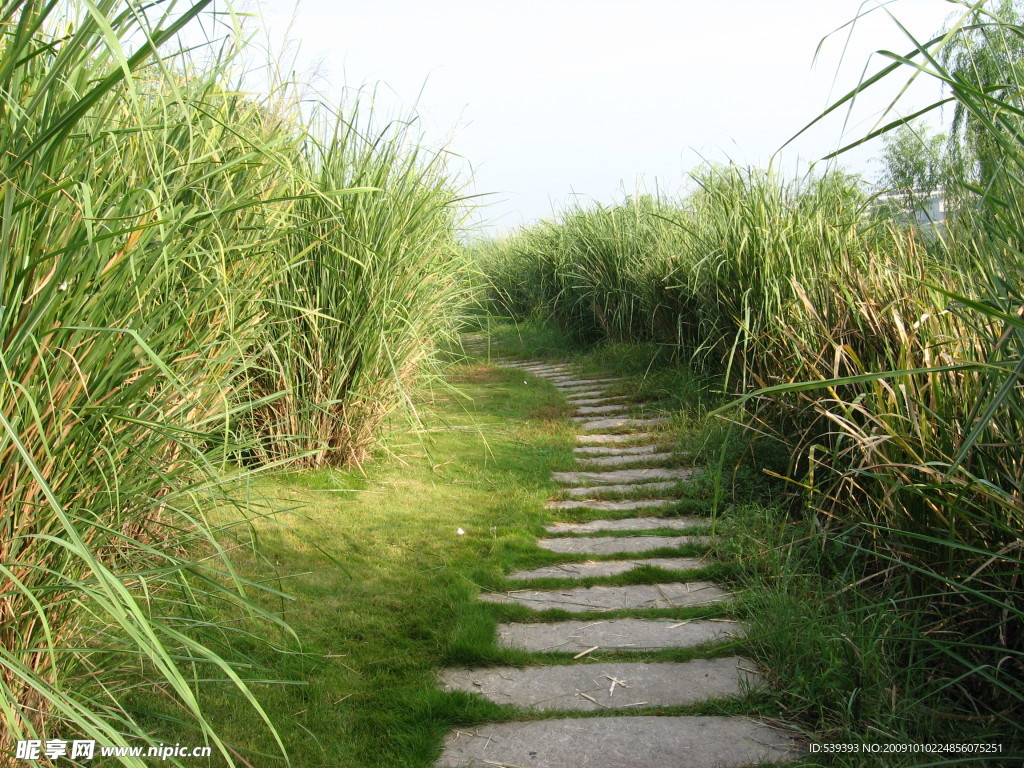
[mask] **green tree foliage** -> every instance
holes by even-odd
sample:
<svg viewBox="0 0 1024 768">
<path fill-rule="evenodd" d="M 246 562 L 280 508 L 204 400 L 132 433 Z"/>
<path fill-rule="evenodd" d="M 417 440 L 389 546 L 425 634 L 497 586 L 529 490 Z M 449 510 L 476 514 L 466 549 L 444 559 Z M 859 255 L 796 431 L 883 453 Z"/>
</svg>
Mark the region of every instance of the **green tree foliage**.
<svg viewBox="0 0 1024 768">
<path fill-rule="evenodd" d="M 904 211 L 911 214 L 946 181 L 949 174 L 949 166 L 944 148 L 949 138 L 945 134 L 932 132 L 928 125 L 922 122 L 907 122 L 885 136 L 881 160 L 884 166 L 881 179 L 883 186 L 896 193 Z"/>
<path fill-rule="evenodd" d="M 984 190 L 991 188 L 1004 160 L 1001 142 L 994 129 L 1011 134 L 1018 132 L 1022 126 L 1019 112 L 1024 105 L 1022 90 L 1024 78 L 1024 8 L 1019 0 L 1000 0 L 992 7 L 982 6 L 971 13 L 967 23 L 960 26 L 939 53 L 939 58 L 951 81 L 952 88 L 965 87 L 977 92 L 979 98 L 976 103 L 963 99 L 956 99 L 948 146 L 951 160 L 961 172 L 963 182 Z M 985 115 L 994 109 L 999 115 L 991 125 Z"/>
</svg>

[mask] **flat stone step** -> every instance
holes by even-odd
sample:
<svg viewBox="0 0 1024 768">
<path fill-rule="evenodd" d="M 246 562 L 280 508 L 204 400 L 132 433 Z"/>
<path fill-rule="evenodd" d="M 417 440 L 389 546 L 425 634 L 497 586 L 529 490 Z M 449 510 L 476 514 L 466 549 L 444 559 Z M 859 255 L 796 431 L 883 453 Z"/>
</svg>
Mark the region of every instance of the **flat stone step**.
<svg viewBox="0 0 1024 768">
<path fill-rule="evenodd" d="M 587 554 L 596 555 L 644 552 L 664 548 L 676 548 L 689 545 L 706 544 L 710 542 L 710 538 L 705 536 L 627 536 L 617 537 L 610 536 L 606 537 L 570 537 L 550 539 L 542 539 L 537 542 L 538 546 L 549 551 L 568 554 Z"/>
<path fill-rule="evenodd" d="M 797 734 L 751 718 L 722 716 L 704 717 L 613 716 L 596 718 L 575 718 L 479 725 L 469 729 L 452 731 L 445 739 L 443 753 L 435 765 L 439 768 L 661 768 L 730 768 L 796 759 L 806 753 Z"/>
<path fill-rule="evenodd" d="M 552 382 L 555 388 L 560 391 L 574 391 L 579 387 L 596 387 L 603 390 L 607 388 L 606 384 L 616 383 L 612 381 L 579 379 L 568 379 L 555 382 Z"/>
<path fill-rule="evenodd" d="M 583 523 L 560 522 L 544 526 L 545 530 L 551 533 L 587 533 L 603 531 L 636 531 L 662 529 L 683 530 L 695 526 L 704 525 L 709 522 L 706 518 L 694 517 L 635 517 L 610 520 L 595 520 Z"/>
<path fill-rule="evenodd" d="M 565 397 L 566 403 L 579 406 L 591 406 L 609 404 L 626 399 L 626 395 L 616 395 L 618 396 L 598 397 Z"/>
<path fill-rule="evenodd" d="M 673 468 L 647 467 L 633 469 L 613 470 L 601 472 L 579 471 L 564 471 L 551 473 L 551 481 L 568 484 L 583 483 L 604 485 L 608 484 L 642 482 L 661 480 L 687 480 L 700 472 L 696 468 Z"/>
<path fill-rule="evenodd" d="M 576 412 L 581 418 L 585 416 L 600 415 L 619 413 L 623 413 L 629 411 L 634 406 L 623 404 L 613 404 L 609 405 L 583 406 L 576 407 Z"/>
<path fill-rule="evenodd" d="M 538 652 L 560 652 L 577 653 L 590 650 L 655 650 L 669 648 L 691 647 L 710 642 L 724 642 L 745 636 L 741 625 L 731 620 L 693 620 L 681 622 L 673 619 L 649 619 L 626 618 L 601 621 L 570 621 L 534 624 L 522 623 L 499 624 L 498 629 L 498 642 L 500 646 Z"/>
<path fill-rule="evenodd" d="M 601 511 L 627 511 L 641 509 L 654 509 L 664 507 L 675 503 L 677 499 L 663 498 L 650 499 L 602 500 L 570 500 L 552 501 L 545 504 L 545 508 L 554 509 L 591 509 Z"/>
<path fill-rule="evenodd" d="M 615 456 L 638 455 L 648 455 L 670 450 L 673 446 L 665 444 L 651 444 L 638 446 L 608 446 L 592 445 L 575 447 L 572 453 L 582 456 Z"/>
<path fill-rule="evenodd" d="M 624 380 L 620 378 L 601 378 L 597 379 L 574 379 L 570 382 L 568 381 L 555 384 L 556 389 L 560 389 L 586 385 L 600 385 L 620 382 Z"/>
<path fill-rule="evenodd" d="M 580 563 L 567 563 L 514 572 L 506 577 L 513 580 L 524 580 L 544 578 L 581 578 L 615 576 L 646 565 L 673 571 L 694 570 L 708 566 L 711 561 L 701 558 L 641 558 L 637 559 L 606 561 L 592 561 Z"/>
<path fill-rule="evenodd" d="M 607 456 L 580 458 L 577 459 L 577 463 L 587 468 L 613 467 L 627 465 L 647 461 L 657 461 L 662 462 L 672 460 L 673 454 L 669 452 L 663 453 L 635 454 L 630 454 L 615 456 Z"/>
<path fill-rule="evenodd" d="M 655 417 L 653 418 L 620 418 L 589 420 L 581 422 L 581 428 L 587 432 L 593 432 L 610 429 L 630 428 L 643 429 L 654 426 L 664 425 L 670 423 L 669 417 Z"/>
<path fill-rule="evenodd" d="M 485 593 L 480 595 L 480 599 L 485 602 L 522 605 L 537 611 L 559 609 L 575 613 L 611 611 L 629 609 L 663 609 L 704 606 L 731 600 L 731 594 L 710 583 L 698 581 L 652 585 L 606 586 L 580 587 L 557 590 L 517 590 L 505 593 Z"/>
<path fill-rule="evenodd" d="M 570 404 L 574 402 L 573 398 L 577 397 L 584 398 L 599 398 L 606 399 L 610 397 L 607 393 L 605 389 L 600 389 L 587 388 L 567 393 L 565 398 Z"/>
<path fill-rule="evenodd" d="M 591 498 L 603 493 L 619 493 L 626 494 L 639 492 L 644 493 L 669 490 L 676 487 L 677 482 L 672 481 L 654 482 L 588 486 L 562 489 L 561 493 L 578 498 Z"/>
<path fill-rule="evenodd" d="M 629 434 L 599 434 L 577 435 L 577 442 L 583 445 L 623 445 L 652 438 L 656 434 L 649 432 L 640 432 Z"/>
<path fill-rule="evenodd" d="M 444 669 L 440 674 L 441 685 L 448 691 L 458 691 L 480 695 L 497 704 L 529 710 L 553 710 L 586 711 L 647 706 L 674 706 L 738 696 L 761 685 L 764 680 L 752 661 L 739 657 L 697 659 L 686 662 L 603 662 L 556 666 L 457 668 Z"/>
</svg>

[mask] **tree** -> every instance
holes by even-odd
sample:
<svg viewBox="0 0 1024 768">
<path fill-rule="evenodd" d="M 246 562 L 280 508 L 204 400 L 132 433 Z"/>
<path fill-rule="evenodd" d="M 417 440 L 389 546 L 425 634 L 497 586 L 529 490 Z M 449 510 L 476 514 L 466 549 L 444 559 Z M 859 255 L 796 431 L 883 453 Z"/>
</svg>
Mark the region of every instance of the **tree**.
<svg viewBox="0 0 1024 768">
<path fill-rule="evenodd" d="M 940 58 L 951 80 L 954 92 L 963 91 L 973 98 L 957 98 L 948 143 L 948 150 L 952 164 L 963 172 L 961 180 L 982 190 L 991 189 L 1003 165 L 1005 141 L 998 133 L 1015 134 L 1018 141 L 1023 122 L 1014 112 L 1024 107 L 1022 92 L 1024 77 L 1024 16 L 1019 0 L 999 0 L 992 11 L 984 6 L 975 9 L 971 23 L 962 26 L 941 52 Z"/>
<path fill-rule="evenodd" d="M 907 122 L 885 135 L 881 161 L 884 165 L 881 181 L 884 186 L 896 192 L 902 203 L 903 210 L 913 216 L 924 202 L 944 183 L 948 174 L 948 165 L 944 148 L 948 137 L 944 134 L 934 134 L 924 122 Z"/>
</svg>

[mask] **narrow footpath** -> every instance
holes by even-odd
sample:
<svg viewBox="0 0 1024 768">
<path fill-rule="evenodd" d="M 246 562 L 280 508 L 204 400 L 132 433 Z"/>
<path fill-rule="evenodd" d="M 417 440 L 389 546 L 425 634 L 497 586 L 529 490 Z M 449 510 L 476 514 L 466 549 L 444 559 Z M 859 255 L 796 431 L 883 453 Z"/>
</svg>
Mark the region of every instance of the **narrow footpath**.
<svg viewBox="0 0 1024 768">
<path fill-rule="evenodd" d="M 522 605 L 534 611 L 558 609 L 582 616 L 577 620 L 499 625 L 500 645 L 537 652 L 575 652 L 574 663 L 524 667 L 445 668 L 440 685 L 530 712 L 601 713 L 490 724 L 449 733 L 437 766 L 508 768 L 721 768 L 783 762 L 804 755 L 799 735 L 780 724 L 742 716 L 684 716 L 648 714 L 655 709 L 740 697 L 764 683 L 754 662 L 738 656 L 693 659 L 685 662 L 594 661 L 589 655 L 596 651 L 617 651 L 616 658 L 657 649 L 709 646 L 740 636 L 743 627 L 711 610 L 712 618 L 663 618 L 664 609 L 698 608 L 731 602 L 733 596 L 711 582 L 689 579 L 687 574 L 709 566 L 708 557 L 647 556 L 657 550 L 706 547 L 711 538 L 689 533 L 707 528 L 708 521 L 699 517 L 659 516 L 679 500 L 672 493 L 701 469 L 676 466 L 681 462 L 661 433 L 669 419 L 614 393 L 619 379 L 577 377 L 567 365 L 503 360 L 495 362 L 547 379 L 574 405 L 578 424 L 577 471 L 553 473 L 552 479 L 566 488 L 546 505 L 553 510 L 580 510 L 587 521 L 551 523 L 537 546 L 558 553 L 593 555 L 594 559 L 511 573 L 508 578 L 524 586 L 504 593 L 480 595 L 481 601 Z M 678 579 L 656 584 L 600 585 L 562 589 L 530 589 L 531 579 L 614 577 L 646 565 L 679 574 Z M 467 350 L 483 353 L 481 338 L 467 339 Z M 595 510 L 614 513 L 615 520 L 592 519 Z M 643 617 L 659 610 L 662 617 Z"/>
</svg>

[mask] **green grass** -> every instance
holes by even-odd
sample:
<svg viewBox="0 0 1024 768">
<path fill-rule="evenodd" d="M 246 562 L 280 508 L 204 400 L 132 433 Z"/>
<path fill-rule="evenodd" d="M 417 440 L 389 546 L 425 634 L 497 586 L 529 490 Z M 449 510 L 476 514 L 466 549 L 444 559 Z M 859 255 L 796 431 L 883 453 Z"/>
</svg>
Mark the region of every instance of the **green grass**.
<svg viewBox="0 0 1024 768">
<path fill-rule="evenodd" d="M 957 713 L 965 692 L 941 674 L 942 643 L 922 647 L 921 633 L 928 619 L 914 612 L 914 593 L 908 584 L 865 566 L 855 547 L 864 545 L 864 532 L 852 526 L 842 531 L 802 512 L 794 483 L 783 480 L 791 456 L 787 445 L 770 434 L 761 435 L 710 413 L 725 400 L 713 377 L 699 376 L 650 345 L 605 344 L 576 350 L 571 357 L 580 370 L 632 376 L 623 391 L 661 391 L 681 409 L 664 436 L 707 472 L 698 485 L 687 488 L 690 498 L 673 506 L 672 513 L 709 516 L 724 539 L 712 549 L 720 563 L 689 576 L 714 581 L 738 591 L 737 602 L 699 611 L 665 611 L 662 616 L 706 615 L 741 619 L 748 627 L 747 637 L 731 645 L 733 651 L 757 660 L 766 671 L 773 688 L 741 707 L 734 702 L 728 711 L 756 711 L 794 725 L 822 743 L 893 744 L 957 740 L 999 743 L 1005 751 L 988 759 L 971 761 L 961 756 L 811 756 L 800 765 L 815 766 L 1008 765 L 1019 764 L 1024 749 L 1019 728 L 1007 718 L 964 717 Z M 555 621 L 569 616 L 556 610 L 533 614 L 514 606 L 496 606 L 487 611 L 506 620 Z M 656 583 L 666 575 L 646 569 L 587 583 Z M 534 347 L 529 323 L 498 333 L 506 339 L 524 336 L 518 355 Z M 577 520 L 620 516 L 614 513 L 556 512 L 556 519 Z M 523 567 L 535 567 L 554 560 L 536 552 L 517 562 Z M 682 660 L 692 657 L 692 651 L 670 651 L 643 657 Z M 520 658 L 499 652 L 486 658 L 509 664 Z M 550 328 L 538 335 L 551 347 L 559 332 Z M 566 587 L 576 581 L 543 580 L 548 588 Z"/>
<path fill-rule="evenodd" d="M 569 450 L 569 430 L 560 422 L 531 416 L 549 411 L 558 397 L 545 388 L 523 385 L 521 375 L 468 366 L 455 378 L 464 395 L 440 390 L 420 409 L 430 427 L 391 446 L 392 455 L 370 466 L 366 480 L 356 473 L 322 469 L 263 483 L 261 492 L 294 510 L 255 524 L 259 558 L 237 551 L 234 561 L 251 579 L 266 580 L 295 599 L 273 603 L 297 632 L 298 644 L 285 633 L 270 639 L 283 653 L 239 637 L 230 639 L 233 651 L 249 655 L 260 670 L 255 677 L 284 681 L 274 685 L 252 684 L 277 726 L 294 766 L 430 765 L 445 730 L 485 706 L 435 691 L 435 670 L 448 659 L 467 654 L 466 648 L 493 654 L 493 618 L 472 600 L 480 589 L 501 583 L 504 570 L 530 557 L 534 539 L 542 532 L 543 504 L 552 487 L 547 476 Z M 254 732 L 236 697 L 223 685 L 202 695 L 203 708 L 224 738 L 248 760 L 264 766 L 269 758 L 252 756 L 275 751 L 265 735 Z M 139 695 L 132 702 L 139 712 L 156 709 L 173 716 L 156 695 Z M 184 743 L 187 736 L 175 731 L 173 739 Z M 151 715 L 153 727 L 168 728 Z"/>
<path fill-rule="evenodd" d="M 335 470 L 306 471 L 262 483 L 261 491 L 289 509 L 253 524 L 261 555 L 234 555 L 246 578 L 265 581 L 294 597 L 266 604 L 286 616 L 298 637 L 272 636 L 270 645 L 231 636 L 231 659 L 251 662 L 245 677 L 277 683 L 250 683 L 281 735 L 295 767 L 430 766 L 448 729 L 495 721 L 614 715 L 614 711 L 593 713 L 523 712 L 436 687 L 437 669 L 447 665 L 581 664 L 568 653 L 534 653 L 497 647 L 496 624 L 505 621 L 543 622 L 579 618 L 578 614 L 480 602 L 478 593 L 511 589 L 660 583 L 688 579 L 712 580 L 737 591 L 737 600 L 707 607 L 602 613 L 600 617 L 712 618 L 746 623 L 747 636 L 727 643 L 647 652 L 592 652 L 582 664 L 613 660 L 677 661 L 737 654 L 757 659 L 772 687 L 740 698 L 633 712 L 666 715 L 758 715 L 789 723 L 824 742 L 893 743 L 942 739 L 950 727 L 934 697 L 918 699 L 934 687 L 927 659 L 907 657 L 900 611 L 880 611 L 871 584 L 854 585 L 841 549 L 784 508 L 787 497 L 775 482 L 748 469 L 760 456 L 741 432 L 706 414 L 716 397 L 710 386 L 665 433 L 676 445 L 693 444 L 709 475 L 690 501 L 672 508 L 669 513 L 707 515 L 723 538 L 711 550 L 717 561 L 683 575 L 647 567 L 609 578 L 510 581 L 506 572 L 592 557 L 556 554 L 534 546 L 546 522 L 625 516 L 591 511 L 543 510 L 543 503 L 557 490 L 548 473 L 567 467 L 574 443 L 555 389 L 534 377 L 473 362 L 452 368 L 452 381 L 461 392 L 436 389 L 418 403 L 428 428 L 396 442 L 392 452 L 359 473 Z M 231 687 L 222 684 L 204 687 L 203 709 L 234 751 L 256 766 L 274 764 L 272 741 L 253 729 Z M 617 358 L 632 387 L 652 378 L 663 386 L 677 367 L 634 366 L 641 355 L 619 349 L 576 354 L 576 364 L 600 372 L 599 364 Z M 129 703 L 162 740 L 187 742 L 191 735 L 165 720 L 175 714 L 160 695 L 141 688 Z M 913 760 L 818 757 L 799 762 L 803 766 L 913 765 Z M 960 739 L 999 741 L 1013 749 L 1008 732 L 956 720 Z M 704 546 L 653 554 L 692 555 L 708 551 Z M 225 608 L 218 624 L 228 627 L 238 614 Z M 748 476 L 738 483 L 733 467 L 743 467 Z"/>
<path fill-rule="evenodd" d="M 453 368 L 451 380 L 459 391 L 435 390 L 417 405 L 427 427 L 390 446 L 392 454 L 366 466 L 365 474 L 325 470 L 296 473 L 261 485 L 260 491 L 292 509 L 254 523 L 260 557 L 237 552 L 234 559 L 247 578 L 266 581 L 295 599 L 274 601 L 296 632 L 298 643 L 283 634 L 270 639 L 282 652 L 234 637 L 230 646 L 255 664 L 248 676 L 284 682 L 254 686 L 297 766 L 429 766 L 447 730 L 487 721 L 550 718 L 561 713 L 522 713 L 458 693 L 438 691 L 435 674 L 442 665 L 569 664 L 573 654 L 544 654 L 498 648 L 495 624 L 512 620 L 540 622 L 580 617 L 560 610 L 534 612 L 520 606 L 487 604 L 475 599 L 480 592 L 530 587 L 551 588 L 599 584 L 624 585 L 678 581 L 681 574 L 648 567 L 605 579 L 509 581 L 506 572 L 560 562 L 601 558 L 558 554 L 535 547 L 546 523 L 556 519 L 582 521 L 609 516 L 589 511 L 544 510 L 544 503 L 557 489 L 548 474 L 571 464 L 572 428 L 563 419 L 562 397 L 546 382 L 516 371 L 472 363 Z M 265 765 L 274 745 L 254 731 L 227 686 L 203 693 L 203 708 L 233 749 L 255 764 Z M 739 652 L 743 642 L 636 653 L 594 652 L 588 662 L 614 659 L 677 661 Z M 742 699 L 655 710 L 661 714 L 780 713 L 769 694 L 760 693 Z M 154 693 L 139 693 L 131 703 L 165 739 L 185 742 L 186 736 L 155 715 L 173 716 Z M 639 616 L 730 619 L 731 605 L 612 613 L 600 617 Z M 732 566 L 715 563 L 685 574 L 686 579 L 731 579 Z M 707 552 L 705 545 L 651 553 L 686 556 Z M 683 512 L 685 503 L 667 513 Z"/>
</svg>

